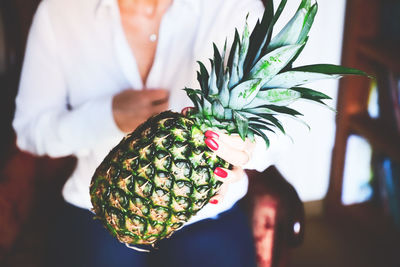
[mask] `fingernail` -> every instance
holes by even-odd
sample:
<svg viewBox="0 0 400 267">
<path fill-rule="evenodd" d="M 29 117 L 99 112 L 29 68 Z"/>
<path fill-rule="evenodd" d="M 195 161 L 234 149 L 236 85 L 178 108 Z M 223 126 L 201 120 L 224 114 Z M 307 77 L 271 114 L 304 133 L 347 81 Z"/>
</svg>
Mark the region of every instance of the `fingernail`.
<svg viewBox="0 0 400 267">
<path fill-rule="evenodd" d="M 194 108 L 192 107 L 185 107 L 182 111 L 181 113 L 185 116 L 187 116 L 187 114 Z"/>
<path fill-rule="evenodd" d="M 205 142 L 207 146 L 211 149 L 215 151 L 216 150 L 218 150 L 219 146 L 214 139 L 208 138 L 206 138 Z"/>
<path fill-rule="evenodd" d="M 214 174 L 222 178 L 226 178 L 228 174 L 226 171 L 219 167 L 218 167 L 214 170 Z"/>
<path fill-rule="evenodd" d="M 208 130 L 205 132 L 205 137 L 207 138 L 211 138 L 218 139 L 219 137 L 220 136 L 216 133 L 212 131 Z"/>
<path fill-rule="evenodd" d="M 211 204 L 217 204 L 218 202 L 218 200 L 217 199 L 213 199 L 209 201 Z"/>
</svg>

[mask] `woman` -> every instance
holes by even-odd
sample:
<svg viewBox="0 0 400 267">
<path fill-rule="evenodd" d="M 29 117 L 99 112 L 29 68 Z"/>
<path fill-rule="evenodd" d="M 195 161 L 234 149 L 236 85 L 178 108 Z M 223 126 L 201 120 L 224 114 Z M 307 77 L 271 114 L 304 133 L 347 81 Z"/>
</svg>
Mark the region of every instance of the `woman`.
<svg viewBox="0 0 400 267">
<path fill-rule="evenodd" d="M 64 186 L 62 194 L 67 203 L 56 225 L 49 253 L 49 266 L 254 266 L 254 255 L 250 230 L 242 212 L 235 204 L 247 192 L 247 181 L 241 167 L 264 169 L 271 163 L 272 153 L 266 154 L 263 141 L 256 146 L 255 156 L 249 159 L 255 144 L 219 133 L 214 133 L 213 142 L 206 144 L 223 158 L 237 166 L 233 170 L 217 173 L 225 182 L 220 194 L 216 196 L 181 230 L 165 241 L 160 242 L 159 249 L 147 254 L 131 250 L 114 240 L 98 222 L 92 220 L 91 206 L 88 188 L 93 172 L 111 148 L 116 145 L 125 134 L 131 131 L 153 114 L 168 109 L 178 111 L 189 104 L 182 87 L 186 86 L 196 88 L 196 60 L 204 60 L 212 55 L 212 41 L 220 47 L 227 35 L 232 36 L 234 28 L 242 29 L 246 14 L 250 13 L 249 24 L 253 25 L 263 11 L 262 1 L 255 0 L 44 0 L 38 8 L 30 32 L 18 96 L 16 100 L 17 108 L 13 125 L 17 133 L 17 144 L 22 149 L 36 154 L 55 157 L 74 155 L 78 158 L 77 167 Z"/>
</svg>

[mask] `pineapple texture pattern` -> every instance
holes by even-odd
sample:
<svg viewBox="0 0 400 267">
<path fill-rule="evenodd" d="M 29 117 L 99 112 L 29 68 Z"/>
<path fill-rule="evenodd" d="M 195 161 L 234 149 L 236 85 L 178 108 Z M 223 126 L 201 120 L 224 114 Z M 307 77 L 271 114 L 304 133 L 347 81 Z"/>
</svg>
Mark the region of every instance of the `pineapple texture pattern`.
<svg viewBox="0 0 400 267">
<path fill-rule="evenodd" d="M 220 187 L 221 183 L 214 178 L 213 170 L 218 166 L 229 167 L 227 163 L 218 157 L 204 145 L 204 134 L 194 125 L 193 121 L 177 113 L 166 111 L 152 118 L 140 126 L 132 133 L 124 138 L 117 147 L 119 149 L 114 149 L 97 169 L 90 188 L 95 212 L 105 225 L 121 242 L 129 244 L 151 244 L 162 237 L 166 237 L 179 228 L 193 215 L 204 206 Z"/>
</svg>

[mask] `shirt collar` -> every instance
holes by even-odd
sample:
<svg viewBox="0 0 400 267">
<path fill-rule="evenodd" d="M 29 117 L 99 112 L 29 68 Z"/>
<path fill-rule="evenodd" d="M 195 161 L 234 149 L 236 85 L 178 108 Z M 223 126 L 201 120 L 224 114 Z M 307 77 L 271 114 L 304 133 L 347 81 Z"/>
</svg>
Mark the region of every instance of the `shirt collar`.
<svg viewBox="0 0 400 267">
<path fill-rule="evenodd" d="M 95 16 L 98 17 L 100 13 L 104 10 L 108 8 L 116 7 L 117 5 L 117 4 L 116 0 L 98 0 L 94 12 L 95 10 Z"/>
<path fill-rule="evenodd" d="M 118 3 L 114 0 L 98 0 L 97 6 L 96 9 L 97 10 L 101 8 L 109 6 L 115 5 Z"/>
<path fill-rule="evenodd" d="M 98 0 L 97 4 L 95 8 L 95 13 L 96 17 L 97 17 L 101 10 L 108 8 L 116 8 L 117 6 L 117 0 Z M 198 0 L 173 0 L 173 4 L 180 3 L 193 4 L 197 3 Z M 197 5 L 193 5 L 196 7 L 197 7 Z"/>
</svg>

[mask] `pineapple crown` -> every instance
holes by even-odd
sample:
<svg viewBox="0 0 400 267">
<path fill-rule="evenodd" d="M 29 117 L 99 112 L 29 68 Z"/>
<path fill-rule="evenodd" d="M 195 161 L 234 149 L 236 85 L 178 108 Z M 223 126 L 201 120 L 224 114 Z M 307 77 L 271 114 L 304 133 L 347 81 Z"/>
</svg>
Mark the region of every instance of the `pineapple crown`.
<svg viewBox="0 0 400 267">
<path fill-rule="evenodd" d="M 339 78 L 345 75 L 366 75 L 366 73 L 355 69 L 329 64 L 310 65 L 292 68 L 292 64 L 302 52 L 308 40 L 308 34 L 314 21 L 318 7 L 317 3 L 310 0 L 302 0 L 296 13 L 280 32 L 272 38 L 273 29 L 286 4 L 287 0 L 282 0 L 274 13 L 273 0 L 266 0 L 266 8 L 260 23 L 259 19 L 250 34 L 247 22 L 247 16 L 243 32 L 240 37 L 236 28 L 233 42 L 227 55 L 227 41 L 221 54 L 216 45 L 213 43 L 214 53 L 213 59 L 210 59 L 211 69 L 210 74 L 202 62 L 198 62 L 200 68 L 196 75 L 201 89 L 184 88 L 195 107 L 195 111 L 189 114 L 201 128 L 216 128 L 223 129 L 230 133 L 238 133 L 242 139 L 249 138 L 253 140 L 255 135 L 260 135 L 269 146 L 269 140 L 264 131 L 274 132 L 277 128 L 285 134 L 284 128 L 276 115 L 287 115 L 298 119 L 302 114 L 287 106 L 300 99 L 306 99 L 327 106 L 322 100 L 331 98 L 320 92 L 304 87 L 304 84 L 317 80 L 331 78 Z"/>
</svg>

